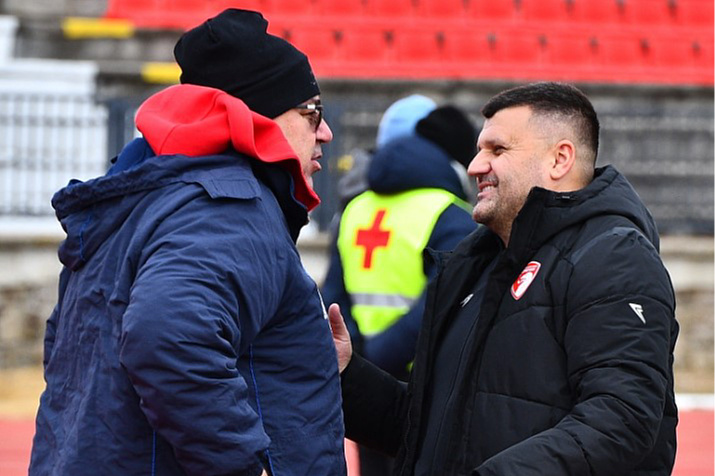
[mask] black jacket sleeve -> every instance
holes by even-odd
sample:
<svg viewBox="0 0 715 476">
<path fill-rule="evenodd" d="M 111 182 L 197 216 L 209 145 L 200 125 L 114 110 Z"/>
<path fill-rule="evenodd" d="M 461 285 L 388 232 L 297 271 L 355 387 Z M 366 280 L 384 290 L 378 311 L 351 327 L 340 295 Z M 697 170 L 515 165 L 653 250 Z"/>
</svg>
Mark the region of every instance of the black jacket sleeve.
<svg viewBox="0 0 715 476">
<path fill-rule="evenodd" d="M 343 372 L 341 378 L 346 437 L 369 448 L 394 456 L 402 440 L 402 432 L 407 411 L 407 386 L 358 355 L 354 353 L 351 361 Z"/>
</svg>

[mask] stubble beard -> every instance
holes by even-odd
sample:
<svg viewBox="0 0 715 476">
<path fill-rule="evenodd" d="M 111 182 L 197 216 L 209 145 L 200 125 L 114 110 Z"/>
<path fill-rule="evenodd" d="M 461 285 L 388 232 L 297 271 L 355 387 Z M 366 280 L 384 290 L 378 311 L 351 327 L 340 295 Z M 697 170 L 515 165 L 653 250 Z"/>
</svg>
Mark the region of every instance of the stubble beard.
<svg viewBox="0 0 715 476">
<path fill-rule="evenodd" d="M 514 218 L 523 204 L 523 202 L 518 207 L 508 199 L 509 197 L 504 198 L 498 196 L 485 200 L 477 201 L 472 213 L 472 217 L 474 221 L 487 227 L 502 238 L 506 242 L 508 240 Z M 510 208 L 516 208 L 514 211 Z"/>
</svg>

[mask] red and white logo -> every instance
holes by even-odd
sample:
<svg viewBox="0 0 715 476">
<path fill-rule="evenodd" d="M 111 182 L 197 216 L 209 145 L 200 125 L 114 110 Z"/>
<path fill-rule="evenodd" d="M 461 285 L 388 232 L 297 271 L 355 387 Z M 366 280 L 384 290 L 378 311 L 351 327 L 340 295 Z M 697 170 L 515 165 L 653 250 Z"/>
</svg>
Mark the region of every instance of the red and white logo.
<svg viewBox="0 0 715 476">
<path fill-rule="evenodd" d="M 511 288 L 511 294 L 515 300 L 519 300 L 524 294 L 535 278 L 542 264 L 536 261 L 530 261 L 512 285 Z"/>
</svg>

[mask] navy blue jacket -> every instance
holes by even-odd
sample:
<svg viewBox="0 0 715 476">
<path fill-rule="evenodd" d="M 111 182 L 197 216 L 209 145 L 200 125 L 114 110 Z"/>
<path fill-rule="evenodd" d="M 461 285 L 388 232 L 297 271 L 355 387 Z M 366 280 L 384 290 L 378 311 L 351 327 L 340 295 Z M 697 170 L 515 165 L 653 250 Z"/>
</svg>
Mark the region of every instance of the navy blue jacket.
<svg viewBox="0 0 715 476">
<path fill-rule="evenodd" d="M 142 141 L 129 146 L 121 160 L 140 164 L 88 182 L 74 182 L 56 194 L 52 201 L 67 236 L 58 253 L 63 264 L 58 303 L 47 324 L 44 359 L 47 387 L 41 398 L 30 468 L 30 474 L 101 475 L 258 475 L 264 466 L 272 475 L 345 474 L 341 402 L 336 355 L 323 306 L 316 285 L 303 268 L 293 240 L 306 219 L 306 209 L 291 197 L 291 177 L 274 165 L 263 164 L 236 153 L 203 157 L 153 156 Z"/>
<path fill-rule="evenodd" d="M 375 153 L 368 168 L 367 181 L 370 189 L 381 194 L 392 194 L 422 188 L 437 188 L 445 190 L 464 200 L 468 200 L 459 176 L 451 164 L 452 160 L 444 150 L 432 142 L 418 135 L 412 135 L 389 142 Z M 407 365 L 413 358 L 425 302 L 424 293 L 413 306 L 393 325 L 381 333 L 364 340 L 353 338 L 360 353 L 383 369 L 395 375 L 402 376 Z M 442 212 L 433 229 L 426 248 L 442 251 L 451 250 L 463 238 L 473 231 L 477 225 L 472 219 L 469 212 L 457 205 L 451 204 Z M 357 327 L 352 324 L 350 297 L 345 289 L 342 266 L 337 246 L 333 245 L 331 252 L 330 265 L 321 291 L 326 303 L 338 302 L 353 335 L 357 332 Z M 429 279 L 435 275 L 435 268 L 429 263 L 425 263 L 425 272 Z"/>
</svg>

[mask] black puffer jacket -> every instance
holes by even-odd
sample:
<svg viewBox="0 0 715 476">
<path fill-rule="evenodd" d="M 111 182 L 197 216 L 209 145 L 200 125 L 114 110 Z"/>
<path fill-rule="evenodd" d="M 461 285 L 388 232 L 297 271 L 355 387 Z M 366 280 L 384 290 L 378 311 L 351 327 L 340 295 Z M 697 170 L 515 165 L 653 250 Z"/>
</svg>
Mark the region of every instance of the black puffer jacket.
<svg viewBox="0 0 715 476">
<path fill-rule="evenodd" d="M 589 186 L 577 192 L 557 193 L 534 188 L 513 226 L 508 248 L 500 256 L 488 283 L 475 333 L 454 388 L 433 390 L 452 393 L 445 416 L 434 453 L 433 474 L 466 475 L 669 475 L 674 462 L 677 413 L 674 401 L 672 363 L 678 328 L 674 315 L 674 290 L 658 254 L 658 238 L 653 220 L 626 179 L 611 167 L 604 167 Z M 443 269 L 430 287 L 414 368 L 408 388 L 380 373 L 356 356 L 342 375 L 347 437 L 397 456 L 396 475 L 412 475 L 426 425 L 430 379 L 441 369 L 432 367 L 440 339 L 461 302 L 468 295 L 483 268 L 503 249 L 499 238 L 483 226 L 444 258 Z M 532 282 L 518 300 L 512 293 L 512 285 L 531 261 L 541 265 Z"/>
</svg>

